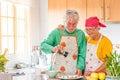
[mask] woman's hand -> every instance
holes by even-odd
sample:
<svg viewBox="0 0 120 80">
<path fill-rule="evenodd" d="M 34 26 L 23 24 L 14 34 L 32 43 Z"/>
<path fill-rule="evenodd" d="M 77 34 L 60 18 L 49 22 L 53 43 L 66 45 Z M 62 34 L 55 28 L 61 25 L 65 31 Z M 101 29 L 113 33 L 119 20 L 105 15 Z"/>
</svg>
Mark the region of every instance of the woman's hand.
<svg viewBox="0 0 120 80">
<path fill-rule="evenodd" d="M 79 76 L 82 75 L 82 70 L 81 70 L 78 68 L 76 68 L 76 72 Z"/>
<path fill-rule="evenodd" d="M 93 71 L 85 71 L 84 74 L 84 76 L 90 76 L 92 72 Z"/>
<path fill-rule="evenodd" d="M 64 28 L 62 24 L 58 25 L 58 28 L 56 29 L 60 30 L 64 30 Z"/>
</svg>

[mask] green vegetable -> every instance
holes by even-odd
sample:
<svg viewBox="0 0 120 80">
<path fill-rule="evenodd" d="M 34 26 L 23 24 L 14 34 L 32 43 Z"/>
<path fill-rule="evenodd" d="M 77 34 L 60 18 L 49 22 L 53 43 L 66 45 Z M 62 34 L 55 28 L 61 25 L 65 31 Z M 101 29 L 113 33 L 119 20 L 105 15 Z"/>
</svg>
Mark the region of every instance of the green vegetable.
<svg viewBox="0 0 120 80">
<path fill-rule="evenodd" d="M 111 76 L 117 76 L 115 77 L 120 76 L 120 54 L 118 54 L 115 50 L 113 53 L 112 51 L 112 56 L 111 57 L 107 57 L 107 62 L 106 69 L 110 77 Z"/>
<path fill-rule="evenodd" d="M 4 64 L 9 61 L 8 60 L 8 59 L 5 58 L 4 55 L 0 54 L 0 71 L 1 69 L 4 73 L 5 69 L 5 68 Z"/>
</svg>

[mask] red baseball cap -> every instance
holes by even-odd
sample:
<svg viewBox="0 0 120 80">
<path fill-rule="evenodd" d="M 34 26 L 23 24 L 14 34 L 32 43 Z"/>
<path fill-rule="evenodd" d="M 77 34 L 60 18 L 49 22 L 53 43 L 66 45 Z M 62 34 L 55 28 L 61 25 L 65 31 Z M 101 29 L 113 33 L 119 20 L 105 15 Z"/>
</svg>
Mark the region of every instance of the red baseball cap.
<svg viewBox="0 0 120 80">
<path fill-rule="evenodd" d="M 100 20 L 95 16 L 96 17 L 88 17 L 90 18 L 86 19 L 85 26 L 88 27 L 95 27 L 99 26 L 102 27 L 106 27 L 106 25 L 105 25 L 98 21 Z"/>
</svg>

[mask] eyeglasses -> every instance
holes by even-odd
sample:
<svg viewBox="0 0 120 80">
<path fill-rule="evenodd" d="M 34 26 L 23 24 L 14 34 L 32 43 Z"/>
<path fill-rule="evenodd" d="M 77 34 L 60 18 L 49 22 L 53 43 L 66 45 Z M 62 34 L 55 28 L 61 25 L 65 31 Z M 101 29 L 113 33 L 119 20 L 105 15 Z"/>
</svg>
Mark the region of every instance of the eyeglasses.
<svg viewBox="0 0 120 80">
<path fill-rule="evenodd" d="M 94 28 L 84 29 L 87 31 L 93 31 L 97 28 L 96 27 Z"/>
</svg>

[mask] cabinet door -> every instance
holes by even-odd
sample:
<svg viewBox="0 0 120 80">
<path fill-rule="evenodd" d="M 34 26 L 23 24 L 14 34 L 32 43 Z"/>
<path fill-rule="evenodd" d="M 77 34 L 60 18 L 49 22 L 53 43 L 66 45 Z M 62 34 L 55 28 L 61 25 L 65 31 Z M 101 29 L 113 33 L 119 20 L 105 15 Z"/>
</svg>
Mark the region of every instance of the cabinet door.
<svg viewBox="0 0 120 80">
<path fill-rule="evenodd" d="M 78 11 L 79 13 L 80 19 L 78 24 L 78 28 L 84 29 L 86 16 L 86 0 L 67 0 L 67 9 L 74 9 Z"/>
<path fill-rule="evenodd" d="M 116 22 L 120 21 L 120 0 L 105 0 L 105 21 L 112 22 Z"/>
<path fill-rule="evenodd" d="M 71 0 L 58 0 L 60 1 L 56 0 L 48 0 L 49 5 L 48 3 L 49 15 L 49 22 L 50 28 L 53 28 L 53 26 L 63 23 L 63 17 L 66 10 L 67 9 L 74 9 L 78 11 L 80 16 L 80 22 L 79 20 L 78 26 L 79 28 L 84 29 L 85 22 L 86 16 L 86 0 L 73 0 L 75 1 Z"/>
<path fill-rule="evenodd" d="M 66 10 L 66 0 L 48 0 L 48 19 L 49 29 L 50 31 L 56 27 L 60 24 L 63 24 L 63 17 Z"/>
<path fill-rule="evenodd" d="M 104 14 L 103 10 L 104 12 L 104 7 L 103 2 L 104 4 L 103 0 L 87 0 L 87 5 L 86 3 L 87 9 L 86 8 L 87 12 L 87 18 L 93 16 L 97 16 L 102 22 L 104 19 Z"/>
</svg>

